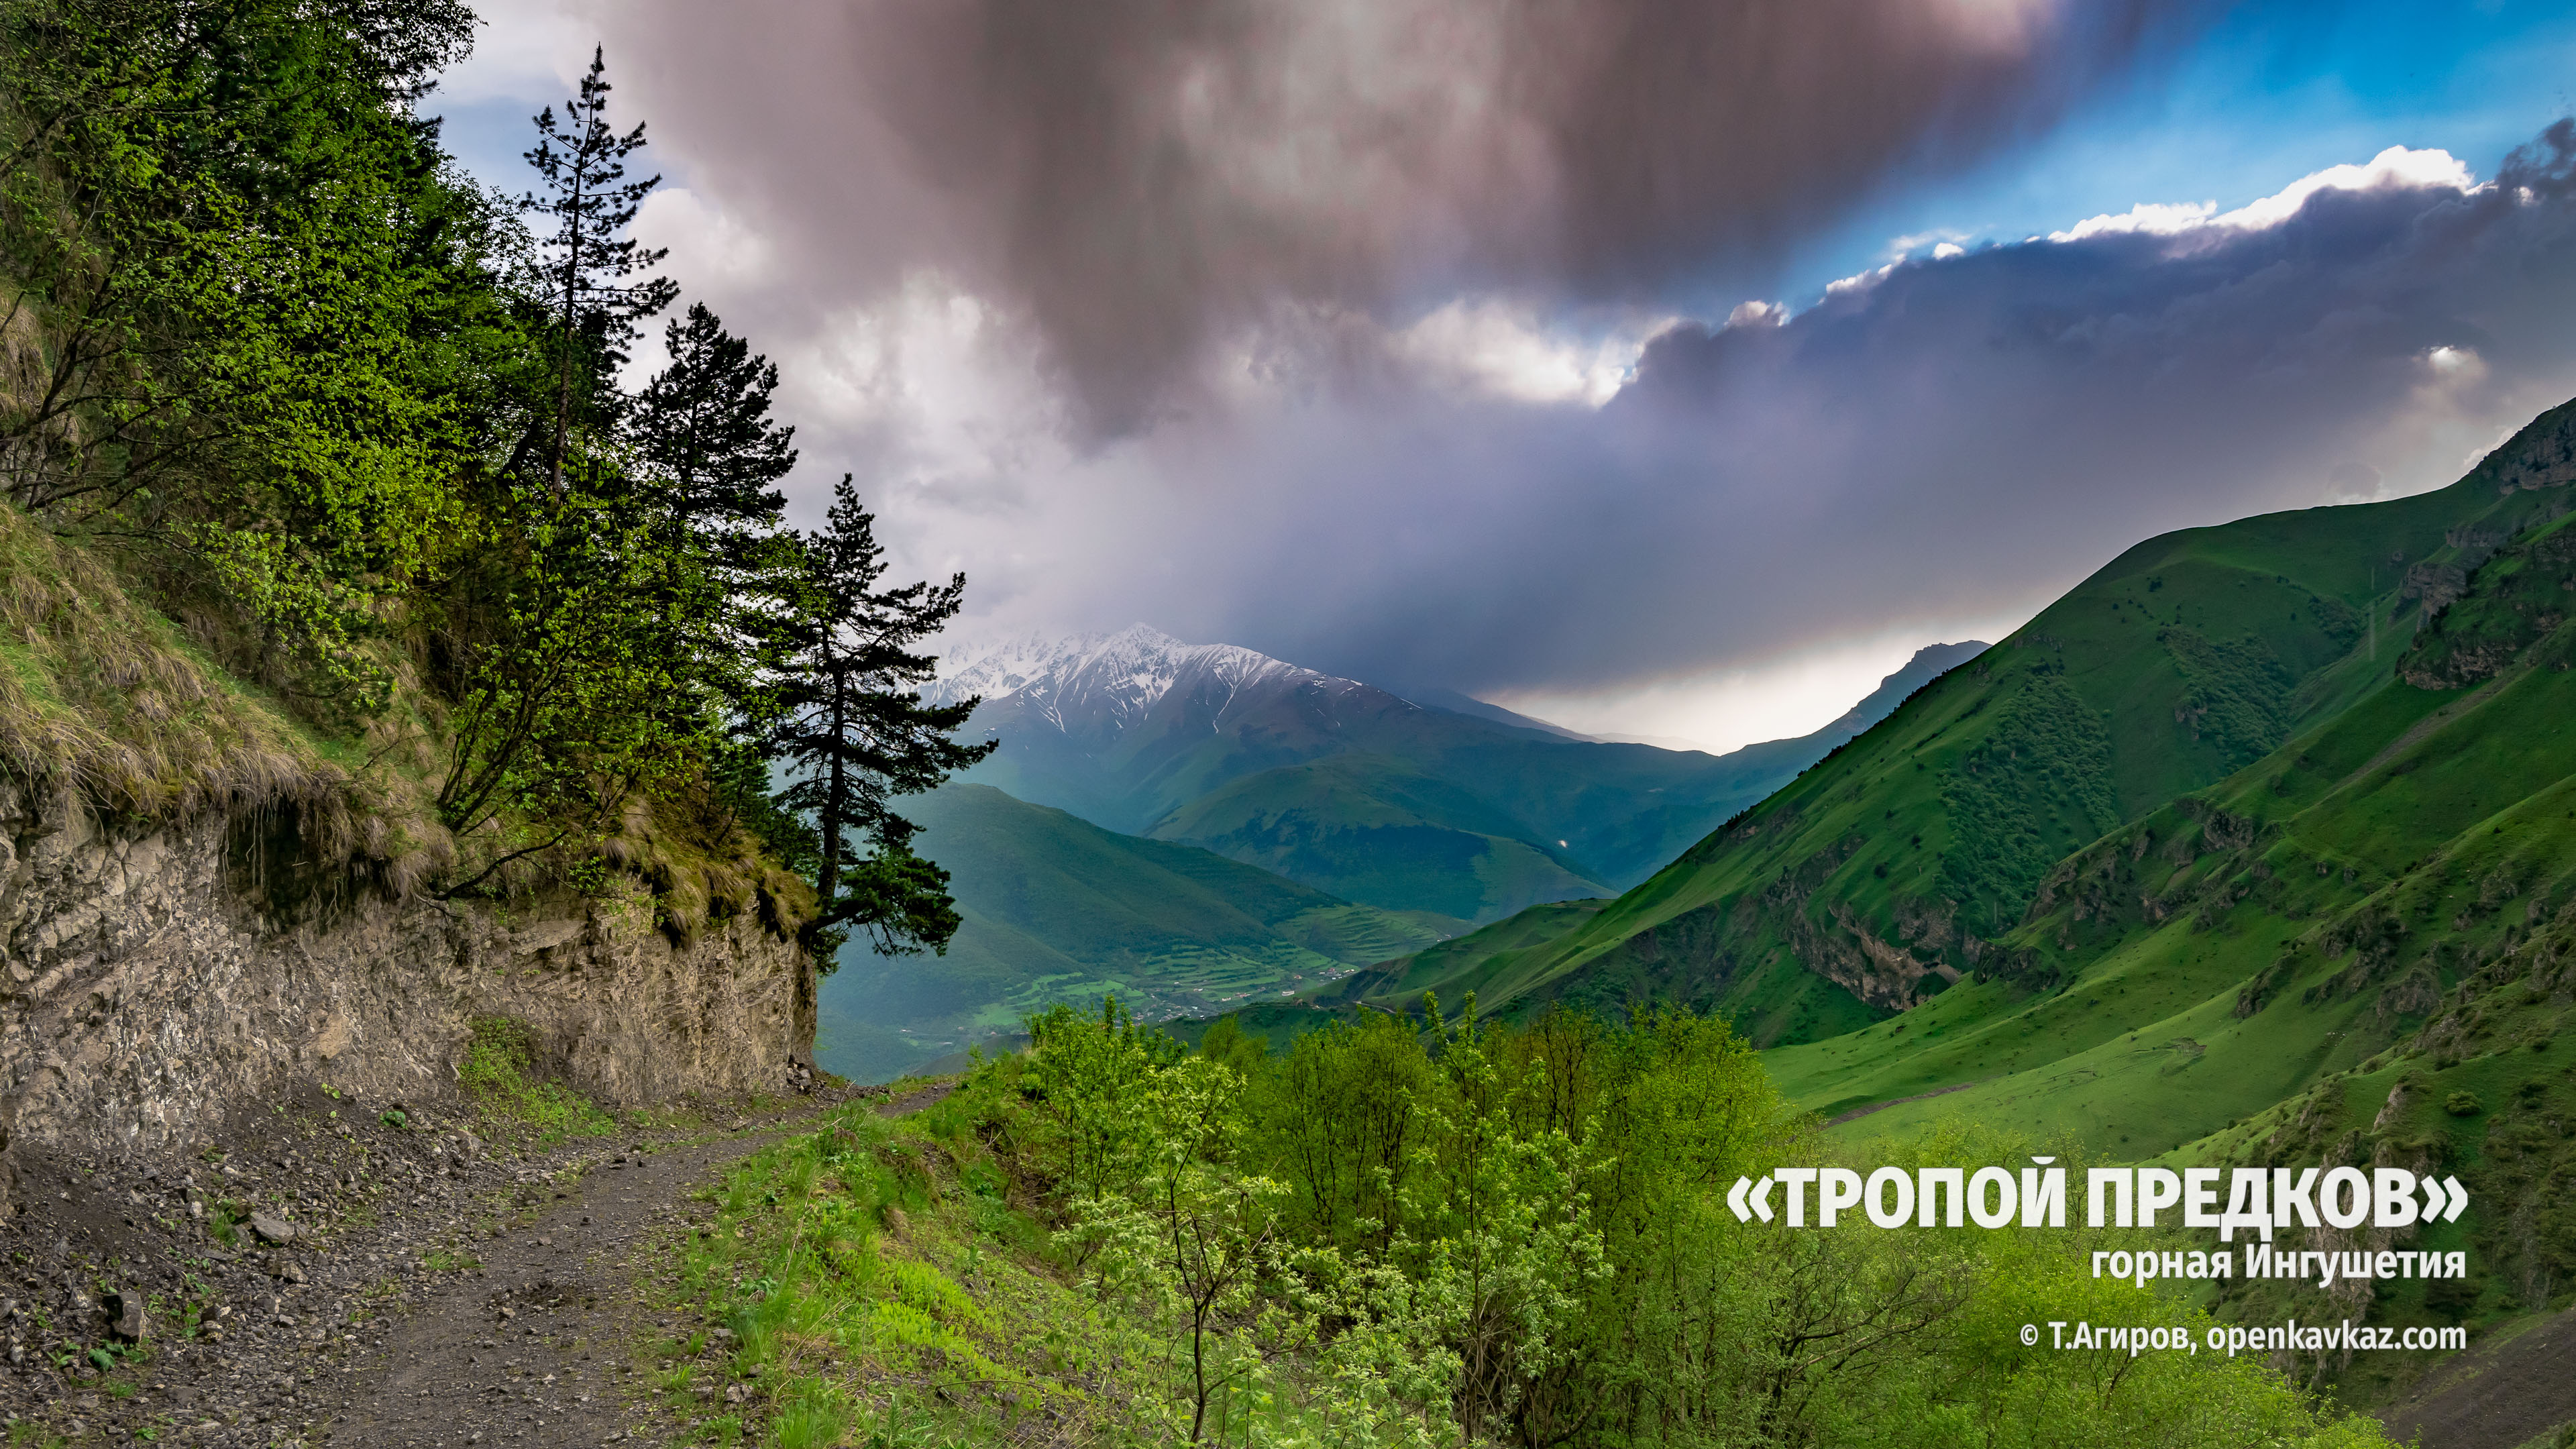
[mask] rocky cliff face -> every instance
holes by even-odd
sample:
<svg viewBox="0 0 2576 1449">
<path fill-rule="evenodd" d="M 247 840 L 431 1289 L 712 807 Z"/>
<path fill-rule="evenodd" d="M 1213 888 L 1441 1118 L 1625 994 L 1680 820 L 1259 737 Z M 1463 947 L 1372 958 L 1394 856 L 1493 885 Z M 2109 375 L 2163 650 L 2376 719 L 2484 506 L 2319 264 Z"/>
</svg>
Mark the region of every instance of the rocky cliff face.
<svg viewBox="0 0 2576 1449">
<path fill-rule="evenodd" d="M 317 1079 L 372 1100 L 427 1101 L 457 1093 L 456 1065 L 477 1016 L 520 1020 L 564 1079 L 616 1105 L 642 1105 L 686 1092 L 780 1091 L 809 1063 L 814 1022 L 811 968 L 794 942 L 751 914 L 713 922 L 684 946 L 657 930 L 649 899 L 562 899 L 541 905 L 389 900 L 374 888 L 304 866 L 293 831 L 271 820 L 118 831 L 69 793 L 0 777 L 0 1144 L 99 1153 L 181 1151 L 210 1133 L 228 1111 L 284 1084 Z"/>
</svg>

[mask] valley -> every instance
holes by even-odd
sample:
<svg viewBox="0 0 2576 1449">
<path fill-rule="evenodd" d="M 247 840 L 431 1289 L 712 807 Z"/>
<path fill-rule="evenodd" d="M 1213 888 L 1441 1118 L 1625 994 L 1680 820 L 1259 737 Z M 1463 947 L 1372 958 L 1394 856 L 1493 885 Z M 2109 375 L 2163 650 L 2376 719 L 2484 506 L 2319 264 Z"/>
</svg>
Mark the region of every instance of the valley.
<svg viewBox="0 0 2576 1449">
<path fill-rule="evenodd" d="M 1452 918 L 1364 907 L 1194 846 L 1116 834 L 1059 811 L 1022 802 L 989 785 L 952 784 L 910 803 L 923 830 L 920 849 L 948 867 L 962 923 L 944 953 L 889 958 L 845 946 L 838 969 L 821 982 L 817 1058 L 826 1068 L 863 1081 L 883 1080 L 1019 1030 L 1023 1018 L 1061 1002 L 1092 1004 L 1113 993 L 1147 1019 L 1220 1014 L 1251 998 L 1284 996 L 1328 981 L 1368 963 L 1408 954 L 1465 927 Z"/>
<path fill-rule="evenodd" d="M 1532 904 L 1625 889 L 1879 719 L 1912 689 L 1985 646 L 1941 645 L 1926 649 L 1845 716 L 1809 735 L 1716 755 L 1571 738 L 1551 727 L 1424 706 L 1367 684 L 1322 674 L 1229 645 L 1189 646 L 1139 624 L 1116 635 L 1021 643 L 959 660 L 924 696 L 938 705 L 981 697 L 968 729 L 999 744 L 994 755 L 959 776 L 1123 833 L 1188 841 L 1387 910 L 1431 910 L 1482 924 Z"/>
<path fill-rule="evenodd" d="M 1724 1017 L 1760 1051 L 1770 1082 L 1841 1152 L 1867 1160 L 1973 1126 L 2086 1159 L 2250 1166 L 2357 1163 L 2457 1174 L 2477 1206 L 2410 1239 L 2492 1265 L 2467 1283 L 2329 1287 L 2245 1281 L 2205 1297 L 2221 1317 L 2369 1312 L 2375 1321 L 2505 1328 L 2550 1310 L 2576 1263 L 2553 1193 L 2576 1169 L 2576 1037 L 2561 1036 L 2576 984 L 2576 578 L 2576 403 L 2541 416 L 2446 489 L 2161 536 L 2126 551 L 1994 647 L 1926 652 L 1831 731 L 1714 760 L 1576 740 L 1541 726 L 1442 711 L 1234 651 L 1187 651 L 1160 673 L 1119 652 L 1162 647 L 1131 630 L 1059 676 L 987 670 L 979 726 L 1035 733 L 977 770 L 1133 825 L 1124 836 L 981 786 L 948 786 L 925 813 L 927 850 L 957 861 L 961 963 L 878 962 L 835 981 L 889 1003 L 953 988 L 951 1031 L 1006 1026 L 1009 1011 L 1112 994 L 1207 1052 L 1290 1052 L 1336 1024 L 1461 1010 L 1543 1032 L 1564 1008 L 1614 1022 L 1673 1005 Z M 1187 876 L 1145 891 L 1166 905 L 1231 894 L 1243 904 L 1113 944 L 1093 921 L 1036 910 L 1028 865 L 996 866 L 997 843 L 1071 833 L 1120 864 L 1093 882 Z M 2423 1356 L 2350 1363 L 2292 1356 L 2297 1371 L 2370 1403 L 2414 1386 Z M 1638 842 L 1700 830 L 1662 866 L 1640 871 Z M 1124 667 L 1128 695 L 1080 683 Z"/>
<path fill-rule="evenodd" d="M 1420 961 L 1468 960 L 1500 930 L 1517 943 L 1545 938 L 1529 924 L 1594 909 L 1648 869 L 1637 864 L 1694 838 L 1877 722 L 1920 685 L 1985 647 L 1975 643 L 1929 647 L 1823 730 L 1721 756 L 1585 740 L 1487 706 L 1483 715 L 1424 705 L 1227 646 L 1187 646 L 1141 626 L 1107 638 L 1023 644 L 974 658 L 925 693 L 941 705 L 990 692 L 971 722 L 1002 747 L 955 783 L 905 802 L 924 855 L 948 871 L 962 924 L 943 954 L 885 958 L 851 944 L 819 989 L 818 1061 L 859 1080 L 882 1080 L 1016 1035 L 1028 1014 L 1113 993 L 1144 1021 L 1207 1017 L 1257 1001 L 1326 996 L 1335 1004 L 1375 997 L 1386 963 L 1402 963 L 1407 999 L 1440 974 Z"/>
<path fill-rule="evenodd" d="M 1105 1449 L 2572 1449 L 2576 1312 L 2576 401 L 2576 119 L 2549 68 L 2576 33 L 2551 7 L 1837 6 L 621 6 L 428 0 L 0 0 L 0 1251 L 0 1403 L 9 1449 L 627 1446 Z"/>
</svg>

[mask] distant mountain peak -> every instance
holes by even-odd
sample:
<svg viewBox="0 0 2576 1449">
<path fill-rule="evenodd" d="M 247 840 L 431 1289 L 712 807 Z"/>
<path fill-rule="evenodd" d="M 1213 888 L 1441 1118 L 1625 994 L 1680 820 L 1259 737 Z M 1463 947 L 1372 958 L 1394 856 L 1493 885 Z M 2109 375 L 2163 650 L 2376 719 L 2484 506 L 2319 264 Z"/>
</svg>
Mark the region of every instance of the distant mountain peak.
<svg viewBox="0 0 2576 1449">
<path fill-rule="evenodd" d="M 1117 731 L 1141 722 L 1168 693 L 1183 683 L 1227 694 L 1258 684 L 1317 685 L 1336 691 L 1366 687 L 1281 661 L 1253 650 L 1229 644 L 1192 645 L 1141 622 L 1112 633 L 1055 637 L 1033 634 L 951 657 L 953 669 L 924 690 L 925 700 L 939 704 L 977 695 L 991 703 L 1015 696 L 1059 730 L 1102 725 Z"/>
</svg>

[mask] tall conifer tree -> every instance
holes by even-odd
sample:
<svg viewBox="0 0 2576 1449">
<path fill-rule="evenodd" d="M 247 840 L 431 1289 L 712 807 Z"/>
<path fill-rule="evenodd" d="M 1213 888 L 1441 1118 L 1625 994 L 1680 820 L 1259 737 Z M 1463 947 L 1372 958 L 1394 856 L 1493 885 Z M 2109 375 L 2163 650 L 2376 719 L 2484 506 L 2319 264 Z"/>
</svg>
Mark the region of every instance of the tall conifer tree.
<svg viewBox="0 0 2576 1449">
<path fill-rule="evenodd" d="M 776 486 L 795 465 L 794 429 L 771 421 L 772 398 L 780 380 L 776 366 L 729 332 L 703 303 L 692 303 L 684 317 L 665 324 L 669 365 L 649 382 L 639 397 L 632 431 L 647 473 L 663 491 L 675 524 L 728 567 L 740 568 L 753 533 L 776 525 L 784 500 Z"/>
<path fill-rule="evenodd" d="M 626 180 L 626 158 L 644 145 L 644 123 L 621 135 L 608 125 L 604 49 L 595 49 L 593 62 L 559 122 L 551 106 L 534 119 L 541 139 L 524 157 L 541 176 L 541 189 L 524 197 L 523 204 L 554 220 L 541 271 L 555 317 L 559 348 L 549 462 L 551 490 L 559 499 L 564 493 L 565 458 L 576 410 L 576 386 L 607 377 L 622 360 L 637 323 L 668 306 L 678 291 L 671 279 L 645 276 L 667 256 L 667 249 L 644 248 L 624 231 L 661 177 Z"/>
<path fill-rule="evenodd" d="M 778 803 L 813 823 L 818 852 L 816 944 L 827 952 L 854 925 L 885 955 L 943 949 L 960 921 L 947 890 L 948 872 L 911 852 L 916 826 L 891 808 L 894 797 L 928 790 L 992 752 L 994 743 L 960 744 L 951 737 L 980 701 L 972 698 L 945 706 L 924 705 L 918 687 L 935 676 L 936 658 L 912 651 L 958 612 L 965 583 L 961 573 L 942 586 L 921 581 L 891 590 L 877 587 L 888 566 L 872 522 L 845 474 L 821 532 L 801 536 L 804 596 L 788 621 L 784 667 L 776 685 L 772 748 L 794 777 Z M 872 845 L 868 854 L 854 858 L 853 834 Z"/>
</svg>

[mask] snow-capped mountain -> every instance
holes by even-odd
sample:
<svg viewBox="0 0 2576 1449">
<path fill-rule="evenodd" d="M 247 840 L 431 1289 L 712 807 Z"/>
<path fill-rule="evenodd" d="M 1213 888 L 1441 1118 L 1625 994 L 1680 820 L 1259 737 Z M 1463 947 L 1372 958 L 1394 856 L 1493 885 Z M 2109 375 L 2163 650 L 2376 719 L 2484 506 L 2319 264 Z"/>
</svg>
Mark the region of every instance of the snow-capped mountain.
<svg viewBox="0 0 2576 1449">
<path fill-rule="evenodd" d="M 1630 885 L 1892 709 L 1913 688 L 1974 650 L 1972 645 L 1929 648 L 1847 717 L 1815 735 L 1748 747 L 1723 757 L 1575 738 L 1466 699 L 1444 708 L 1226 644 L 1191 645 L 1142 624 L 1106 635 L 1020 639 L 951 653 L 952 666 L 925 695 L 938 703 L 980 697 L 968 732 L 998 740 L 1001 748 L 962 777 L 1120 832 L 1191 842 L 1363 903 L 1482 920 L 1526 904 Z"/>
<path fill-rule="evenodd" d="M 1368 686 L 1296 666 L 1232 644 L 1190 645 L 1141 623 L 1111 634 L 1052 638 L 1032 635 L 966 654 L 923 694 L 934 704 L 980 695 L 989 711 L 1006 707 L 1022 727 L 1036 720 L 1068 735 L 1115 735 L 1145 724 L 1167 698 L 1183 697 L 1217 720 L 1239 701 L 1308 689 L 1329 696 L 1372 690 Z"/>
</svg>

